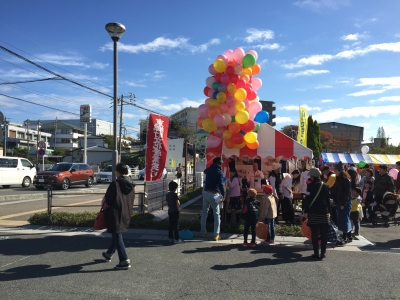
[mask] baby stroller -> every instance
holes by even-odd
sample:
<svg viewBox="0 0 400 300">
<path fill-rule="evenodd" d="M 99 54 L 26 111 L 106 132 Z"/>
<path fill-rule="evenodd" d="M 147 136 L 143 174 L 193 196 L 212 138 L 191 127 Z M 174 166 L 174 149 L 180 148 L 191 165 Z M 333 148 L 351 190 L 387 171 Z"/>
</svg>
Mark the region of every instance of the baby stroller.
<svg viewBox="0 0 400 300">
<path fill-rule="evenodd" d="M 386 192 L 383 197 L 383 199 L 382 203 L 385 207 L 387 209 L 384 209 L 380 207 L 379 209 L 380 210 L 375 212 L 375 214 L 380 214 L 384 223 L 385 228 L 390 226 L 389 221 L 393 220 L 395 225 L 396 225 L 400 224 L 395 220 L 397 210 L 399 206 L 399 204 L 398 199 L 396 194 L 390 192 Z M 376 225 L 376 222 L 374 222 L 374 225 Z"/>
</svg>

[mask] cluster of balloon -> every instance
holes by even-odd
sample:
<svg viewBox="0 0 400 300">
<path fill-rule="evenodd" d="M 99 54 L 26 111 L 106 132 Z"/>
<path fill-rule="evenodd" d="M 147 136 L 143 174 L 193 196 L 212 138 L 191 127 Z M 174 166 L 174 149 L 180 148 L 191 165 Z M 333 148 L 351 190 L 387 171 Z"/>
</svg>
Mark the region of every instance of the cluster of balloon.
<svg viewBox="0 0 400 300">
<path fill-rule="evenodd" d="M 258 56 L 256 51 L 250 49 L 247 53 L 241 48 L 235 48 L 237 49 L 224 51 L 224 54 L 218 56 L 214 63 L 209 66 L 208 70 L 211 76 L 206 79 L 206 86 L 203 93 L 208 97 L 198 108 L 199 117 L 197 121 L 198 125 L 209 133 L 207 142 L 207 146 L 211 148 L 217 147 L 223 142 L 226 147 L 230 149 L 235 148 L 241 149 L 247 146 L 250 150 L 259 148 L 258 135 L 258 131 L 261 123 L 266 123 L 269 119 L 269 114 L 263 110 L 257 92 L 262 87 L 262 79 L 254 77 L 262 71 L 260 65 L 256 63 Z"/>
</svg>

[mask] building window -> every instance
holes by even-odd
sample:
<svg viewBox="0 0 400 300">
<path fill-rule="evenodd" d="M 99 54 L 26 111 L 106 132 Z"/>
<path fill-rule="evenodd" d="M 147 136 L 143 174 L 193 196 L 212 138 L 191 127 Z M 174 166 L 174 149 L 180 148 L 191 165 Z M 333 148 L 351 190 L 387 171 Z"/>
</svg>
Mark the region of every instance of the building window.
<svg viewBox="0 0 400 300">
<path fill-rule="evenodd" d="M 61 143 L 71 143 L 71 140 L 69 139 L 61 139 Z"/>
<path fill-rule="evenodd" d="M 64 134 L 70 134 L 71 133 L 71 129 L 61 129 L 61 133 Z"/>
<path fill-rule="evenodd" d="M 332 130 L 333 129 L 337 129 L 338 128 L 337 125 L 331 125 Z"/>
<path fill-rule="evenodd" d="M 17 135 L 18 138 L 23 139 L 24 139 L 24 133 L 18 132 Z"/>
</svg>

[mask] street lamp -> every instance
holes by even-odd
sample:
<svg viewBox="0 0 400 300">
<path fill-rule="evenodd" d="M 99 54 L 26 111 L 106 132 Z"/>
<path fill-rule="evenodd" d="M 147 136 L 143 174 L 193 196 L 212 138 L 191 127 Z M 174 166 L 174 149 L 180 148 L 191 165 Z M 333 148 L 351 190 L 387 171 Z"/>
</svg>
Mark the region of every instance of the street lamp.
<svg viewBox="0 0 400 300">
<path fill-rule="evenodd" d="M 124 25 L 114 22 L 116 23 L 108 23 L 105 27 L 106 31 L 108 32 L 114 43 L 114 73 L 114 94 L 113 117 L 113 145 L 112 168 L 112 180 L 115 181 L 116 177 L 115 173 L 118 156 L 117 139 L 117 121 L 118 115 L 117 111 L 118 101 L 117 94 L 118 72 L 117 67 L 118 63 L 117 48 L 117 43 L 122 36 L 126 30 Z"/>
</svg>

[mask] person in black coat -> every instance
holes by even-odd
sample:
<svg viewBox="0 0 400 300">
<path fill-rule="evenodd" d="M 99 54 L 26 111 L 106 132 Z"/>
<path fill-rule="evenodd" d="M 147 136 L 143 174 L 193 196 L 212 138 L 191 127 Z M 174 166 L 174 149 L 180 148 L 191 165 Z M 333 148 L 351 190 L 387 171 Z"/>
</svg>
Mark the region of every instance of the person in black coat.
<svg viewBox="0 0 400 300">
<path fill-rule="evenodd" d="M 244 231 L 243 236 L 244 234 L 244 241 L 243 246 L 245 247 L 249 246 L 251 247 L 255 247 L 256 245 L 256 225 L 258 220 L 260 207 L 260 203 L 257 199 L 256 201 L 257 191 L 254 189 L 250 188 L 248 191 L 248 197 L 245 202 L 245 207 L 247 207 L 247 212 L 245 213 L 244 220 L 245 220 Z M 252 239 L 250 245 L 247 241 L 249 228 L 251 228 Z"/>
<path fill-rule="evenodd" d="M 126 270 L 131 267 L 129 258 L 128 258 L 123 240 L 122 233 L 126 231 L 129 227 L 133 204 L 135 196 L 135 185 L 128 180 L 128 178 L 123 176 L 128 174 L 128 169 L 126 165 L 120 162 L 116 167 L 116 175 L 117 179 L 110 184 L 105 195 L 105 201 L 108 206 L 105 212 L 107 229 L 107 232 L 112 234 L 112 241 L 108 250 L 102 253 L 103 258 L 108 262 L 110 262 L 114 253 L 117 250 L 119 258 L 119 264 L 115 266 L 115 269 Z"/>
<path fill-rule="evenodd" d="M 317 259 L 319 258 L 323 259 L 326 255 L 327 237 L 327 229 L 329 222 L 330 215 L 329 213 L 330 209 L 329 190 L 329 186 L 321 181 L 321 174 L 320 170 L 316 168 L 312 168 L 309 172 L 309 175 L 312 181 L 307 188 L 307 192 L 309 193 L 303 203 L 304 217 L 308 219 L 308 225 L 311 229 L 312 235 L 312 241 L 314 253 L 312 257 Z M 319 255 L 318 235 L 320 235 L 321 241 L 321 255 Z"/>
</svg>

